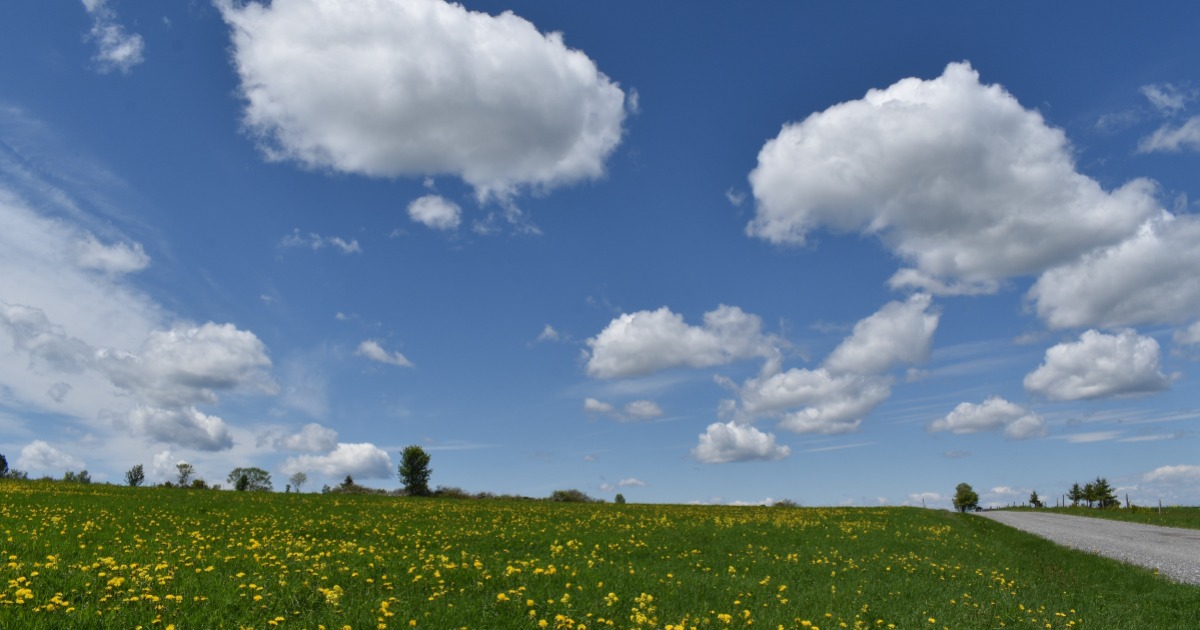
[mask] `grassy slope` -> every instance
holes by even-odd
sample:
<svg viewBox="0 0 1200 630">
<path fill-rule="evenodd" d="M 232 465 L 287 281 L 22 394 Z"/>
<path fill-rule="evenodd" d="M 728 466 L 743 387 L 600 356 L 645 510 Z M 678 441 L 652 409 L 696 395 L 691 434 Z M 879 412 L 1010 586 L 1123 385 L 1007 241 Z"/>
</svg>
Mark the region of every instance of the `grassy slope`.
<svg viewBox="0 0 1200 630">
<path fill-rule="evenodd" d="M 1200 507 L 1163 507 L 1160 514 L 1158 507 L 1135 507 L 1131 509 L 1118 508 L 1101 510 L 1082 507 L 1067 508 L 1043 508 L 1039 510 L 1062 514 L 1115 520 L 1179 528 L 1200 529 Z M 1032 508 L 1012 508 L 1018 510 L 1032 510 Z"/>
<path fill-rule="evenodd" d="M 1173 584 L 1149 572 L 1069 550 L 974 516 L 911 508 L 863 509 L 551 504 L 400 499 L 372 496 L 291 495 L 0 482 L 0 587 L 0 628 L 127 627 L 315 627 L 537 628 L 670 627 L 807 627 L 992 628 L 997 627 L 1194 628 L 1200 626 L 1200 588 Z"/>
</svg>

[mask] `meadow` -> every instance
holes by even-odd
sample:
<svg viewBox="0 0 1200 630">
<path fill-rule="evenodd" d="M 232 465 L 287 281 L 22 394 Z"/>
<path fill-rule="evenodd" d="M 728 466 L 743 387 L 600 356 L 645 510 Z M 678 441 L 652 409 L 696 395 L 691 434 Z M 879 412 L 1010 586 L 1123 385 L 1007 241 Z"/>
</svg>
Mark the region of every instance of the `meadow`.
<svg viewBox="0 0 1200 630">
<path fill-rule="evenodd" d="M 809 508 L 588 504 L 475 500 L 439 500 L 372 496 L 202 491 L 0 480 L 0 628 L 476 628 L 480 629 L 723 628 L 1194 628 L 1200 625 L 1200 588 L 1172 583 L 1147 571 L 1059 547 L 973 515 L 912 508 Z"/>
</svg>

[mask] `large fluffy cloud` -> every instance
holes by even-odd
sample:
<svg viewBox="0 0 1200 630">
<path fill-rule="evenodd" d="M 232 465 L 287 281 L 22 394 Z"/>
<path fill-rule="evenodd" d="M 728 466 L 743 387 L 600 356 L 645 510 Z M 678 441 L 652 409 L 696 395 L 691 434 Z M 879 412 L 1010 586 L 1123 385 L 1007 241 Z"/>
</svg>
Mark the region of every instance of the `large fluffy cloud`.
<svg viewBox="0 0 1200 630">
<path fill-rule="evenodd" d="M 173 407 L 198 403 L 217 403 L 217 391 L 244 388 L 256 389 L 273 394 L 278 386 L 264 370 L 271 365 L 264 345 L 252 332 L 240 330 L 231 324 L 208 323 L 201 325 L 179 324 L 168 330 L 153 331 L 137 353 L 114 353 L 103 350 L 98 351 L 99 363 L 116 385 L 134 392 L 156 405 Z"/>
<path fill-rule="evenodd" d="M 748 415 L 780 418 L 779 427 L 797 433 L 837 434 L 854 431 L 860 426 L 862 418 L 890 396 L 891 378 L 854 374 L 835 374 L 824 368 L 814 370 L 793 368 L 773 375 L 749 379 L 740 389 L 742 408 Z"/>
<path fill-rule="evenodd" d="M 1038 314 L 1052 327 L 1064 328 L 1090 326 L 1114 327 L 1153 323 L 1189 321 L 1200 315 L 1200 260 L 1200 219 L 1191 215 L 1175 216 L 1164 211 L 1152 220 L 1148 221 L 1130 238 L 1118 244 L 1091 252 L 1076 261 L 1045 272 L 1029 291 L 1029 297 L 1035 301 Z"/>
<path fill-rule="evenodd" d="M 804 243 L 808 232 L 820 228 L 875 235 L 913 268 L 900 272 L 892 282 L 945 292 L 993 290 L 1004 277 L 1036 274 L 1099 246 L 1116 243 L 1157 211 L 1153 183 L 1137 179 L 1110 193 L 1077 171 L 1063 131 L 1049 126 L 1038 112 L 1026 109 L 1000 86 L 981 84 L 977 73 L 967 63 L 952 63 L 936 80 L 904 79 L 885 89 L 869 91 L 862 99 L 842 103 L 787 126 L 763 147 L 750 180 L 757 206 L 747 233 L 778 243 Z"/>
<path fill-rule="evenodd" d="M 304 455 L 288 458 L 282 466 L 282 470 L 287 474 L 302 472 L 309 474 L 320 474 L 333 479 L 349 475 L 361 479 L 384 479 L 392 477 L 395 471 L 387 452 L 369 443 L 348 444 L 340 442 L 332 452 L 322 455 Z"/>
<path fill-rule="evenodd" d="M 683 317 L 670 311 L 667 307 L 621 315 L 595 337 L 587 340 L 591 350 L 586 369 L 589 375 L 598 378 L 619 378 L 645 375 L 660 370 L 677 367 L 708 367 L 725 364 L 738 359 L 773 356 L 775 352 L 773 340 L 762 333 L 761 319 L 736 307 L 721 305 L 715 310 L 705 313 L 703 326 L 691 326 L 685 323 Z"/>
<path fill-rule="evenodd" d="M 214 451 L 229 449 L 233 446 L 232 436 L 225 422 L 219 417 L 204 414 L 192 406 L 153 407 L 139 405 L 123 417 L 117 419 L 116 424 L 128 429 L 132 433 L 160 443 L 173 444 L 199 450 Z"/>
<path fill-rule="evenodd" d="M 1150 393 L 1167 389 L 1172 380 L 1160 370 L 1160 346 L 1153 338 L 1139 335 L 1130 329 L 1114 334 L 1106 334 L 1091 329 L 1082 334 L 1077 342 L 1069 342 L 1056 345 L 1047 350 L 1042 365 L 1024 378 L 1024 386 L 1028 391 L 1055 400 L 1075 400 Z"/>
<path fill-rule="evenodd" d="M 704 463 L 723 463 L 759 460 L 778 460 L 790 455 L 790 447 L 777 445 L 773 434 L 763 432 L 751 426 L 729 422 L 709 424 L 705 433 L 699 435 L 699 443 L 692 451 L 692 455 L 698 460 Z"/>
<path fill-rule="evenodd" d="M 962 403 L 946 416 L 932 422 L 929 426 L 930 432 L 949 431 L 956 434 L 966 434 L 1003 429 L 1006 436 L 1015 439 L 1023 439 L 1045 435 L 1046 431 L 1045 421 L 1038 415 L 1027 410 L 1000 397 L 990 397 L 981 404 Z"/>
<path fill-rule="evenodd" d="M 846 338 L 826 359 L 824 365 L 832 371 L 865 374 L 883 373 L 902 363 L 920 363 L 928 358 L 933 335 L 938 325 L 939 314 L 929 312 L 931 297 L 927 294 L 917 294 L 902 302 L 891 302 L 872 315 L 859 321 L 854 327 L 852 335 Z"/>
<path fill-rule="evenodd" d="M 245 101 L 244 121 L 270 159 L 295 161 L 309 167 L 384 177 L 424 174 L 459 175 L 483 197 L 506 194 L 523 184 L 547 187 L 602 175 L 604 161 L 621 140 L 626 96 L 584 53 L 567 47 L 559 33 L 541 34 L 534 25 L 509 11 L 495 17 L 438 0 L 363 0 L 355 3 L 332 0 L 276 0 L 269 4 L 216 1 L 226 22 L 232 27 L 233 56 Z"/>
<path fill-rule="evenodd" d="M 15 463 L 14 467 L 27 473 L 57 475 L 69 470 L 78 471 L 85 468 L 84 461 L 53 446 L 42 440 L 37 440 L 21 448 L 20 454 Z"/>
</svg>

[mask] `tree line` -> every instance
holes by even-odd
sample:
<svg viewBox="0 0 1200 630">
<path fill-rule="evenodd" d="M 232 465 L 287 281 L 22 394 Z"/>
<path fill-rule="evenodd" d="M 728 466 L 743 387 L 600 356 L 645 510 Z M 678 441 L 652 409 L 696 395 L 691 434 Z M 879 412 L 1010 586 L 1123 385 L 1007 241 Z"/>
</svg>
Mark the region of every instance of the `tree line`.
<svg viewBox="0 0 1200 630">
<path fill-rule="evenodd" d="M 397 491 L 390 491 L 358 485 L 350 474 L 337 486 L 324 485 L 321 493 L 368 494 L 388 494 L 421 497 L 517 500 L 539 500 L 531 497 L 483 492 L 473 494 L 456 487 L 439 486 L 431 491 L 429 483 L 432 473 L 430 455 L 418 445 L 410 445 L 401 452 L 401 461 L 396 473 L 403 487 Z M 269 471 L 256 467 L 237 467 L 230 472 L 225 481 L 234 491 L 266 492 L 275 491 Z M 220 490 L 223 486 L 217 482 L 211 484 L 196 476 L 196 468 L 188 462 L 178 462 L 174 478 L 159 483 L 157 487 Z M 604 502 L 576 489 L 555 490 L 546 500 L 558 502 Z M 141 487 L 146 481 L 145 467 L 139 463 L 130 468 L 124 475 L 125 484 L 131 487 Z M 301 492 L 308 479 L 306 472 L 295 472 L 288 479 L 284 492 Z M 0 453 L 0 478 L 28 480 L 28 475 L 23 471 L 9 469 L 6 458 Z M 66 471 L 61 481 L 88 484 L 92 481 L 87 469 L 80 472 Z M 624 495 L 618 494 L 615 498 L 615 503 L 625 503 Z M 57 481 L 48 475 L 42 480 Z"/>
<path fill-rule="evenodd" d="M 1071 507 L 1077 507 L 1082 503 L 1086 503 L 1087 508 L 1109 508 L 1119 506 L 1120 502 L 1117 497 L 1115 490 L 1104 477 L 1097 477 L 1094 481 L 1085 483 L 1082 487 L 1079 483 L 1074 483 L 1066 495 L 1071 502 Z M 979 496 L 968 483 L 961 483 L 957 486 L 952 502 L 956 511 L 965 512 L 979 509 Z M 1046 507 L 1037 490 L 1032 490 L 1028 503 L 1031 507 L 1038 508 Z"/>
</svg>

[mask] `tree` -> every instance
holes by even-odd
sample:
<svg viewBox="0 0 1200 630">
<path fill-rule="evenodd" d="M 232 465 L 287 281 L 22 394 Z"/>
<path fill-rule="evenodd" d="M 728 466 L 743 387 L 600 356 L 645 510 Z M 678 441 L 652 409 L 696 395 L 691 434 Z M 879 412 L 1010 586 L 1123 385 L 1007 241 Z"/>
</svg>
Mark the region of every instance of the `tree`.
<svg viewBox="0 0 1200 630">
<path fill-rule="evenodd" d="M 84 470 L 76 474 L 74 471 L 66 471 L 64 474 L 63 481 L 67 482 L 87 484 L 91 482 L 90 476 L 88 471 Z"/>
<path fill-rule="evenodd" d="M 9 469 L 8 465 L 7 460 L 3 454 L 0 454 L 0 478 L 4 478 L 8 477 Z"/>
<path fill-rule="evenodd" d="M 622 493 L 617 493 L 614 498 L 614 502 L 617 504 L 625 504 L 626 500 Z"/>
<path fill-rule="evenodd" d="M 429 466 L 430 457 L 420 446 L 410 445 L 403 450 L 398 473 L 405 490 L 410 496 L 427 496 L 431 493 L 428 484 L 432 472 Z"/>
<path fill-rule="evenodd" d="M 179 462 L 176 466 L 178 473 L 178 478 L 177 485 L 181 487 L 186 487 L 188 484 L 191 477 L 195 474 L 195 470 L 194 466 L 186 462 Z"/>
<path fill-rule="evenodd" d="M 143 464 L 137 464 L 127 471 L 125 475 L 126 483 L 131 487 L 141 486 L 145 478 Z"/>
<path fill-rule="evenodd" d="M 261 468 L 253 467 L 238 467 L 231 471 L 226 481 L 238 491 L 273 491 L 273 486 L 269 473 Z"/>
<path fill-rule="evenodd" d="M 1035 489 L 1031 494 L 1029 500 L 1030 505 L 1035 508 L 1040 508 L 1045 507 Z"/>
<path fill-rule="evenodd" d="M 301 486 L 307 482 L 307 475 L 303 472 L 296 472 L 289 478 L 289 482 L 296 492 L 301 492 Z"/>
<path fill-rule="evenodd" d="M 1087 507 L 1091 508 L 1096 500 L 1096 489 L 1093 483 L 1086 483 L 1083 489 L 1083 500 L 1087 502 Z"/>
<path fill-rule="evenodd" d="M 1105 478 L 1098 477 L 1091 485 L 1093 489 L 1093 499 L 1099 508 L 1107 508 L 1117 506 L 1119 503 L 1114 490 Z"/>
<path fill-rule="evenodd" d="M 953 498 L 953 504 L 956 510 L 964 513 L 969 510 L 977 509 L 979 499 L 978 494 L 973 490 L 972 486 L 966 483 L 959 483 L 956 488 L 956 492 Z"/>
<path fill-rule="evenodd" d="M 1078 506 L 1079 502 L 1085 499 L 1084 491 L 1078 483 L 1074 483 L 1068 492 L 1067 497 L 1072 503 L 1072 507 Z"/>
</svg>

